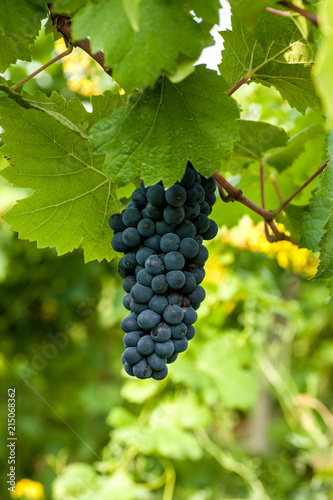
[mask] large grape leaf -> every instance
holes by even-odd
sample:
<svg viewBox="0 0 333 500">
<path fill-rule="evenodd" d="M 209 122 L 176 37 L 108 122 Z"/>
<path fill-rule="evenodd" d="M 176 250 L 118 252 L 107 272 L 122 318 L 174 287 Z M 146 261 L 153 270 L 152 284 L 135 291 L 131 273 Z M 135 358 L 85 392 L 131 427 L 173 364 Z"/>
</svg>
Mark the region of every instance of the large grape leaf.
<svg viewBox="0 0 333 500">
<path fill-rule="evenodd" d="M 319 242 L 324 233 L 324 226 L 328 219 L 330 207 L 330 202 L 319 196 L 315 195 L 311 199 L 309 205 L 304 209 L 301 225 L 301 236 L 299 246 L 301 248 L 305 247 L 315 251 L 319 251 Z"/>
<path fill-rule="evenodd" d="M 138 87 L 143 89 L 149 85 L 153 85 L 162 72 L 171 74 L 176 71 L 179 59 L 193 61 L 198 58 L 203 48 L 212 44 L 213 40 L 209 33 L 213 23 L 196 23 L 179 0 L 141 0 L 138 9 L 137 29 L 133 30 L 133 24 L 126 12 L 122 0 L 97 0 L 93 2 L 87 2 L 86 6 L 78 11 L 73 17 L 72 32 L 74 41 L 89 36 L 93 52 L 100 50 L 104 52 L 106 65 L 113 67 L 113 77 L 125 90 L 129 92 Z M 218 11 L 217 1 L 209 0 L 208 4 L 210 20 L 212 9 Z M 198 1 L 194 3 L 204 12 L 203 3 Z"/>
<path fill-rule="evenodd" d="M 320 263 L 317 271 L 316 278 L 329 278 L 333 277 L 333 221 L 333 214 L 331 210 L 331 214 L 326 223 L 324 227 L 324 233 L 321 239 L 319 244 L 320 256 Z"/>
<path fill-rule="evenodd" d="M 317 193 L 318 197 L 322 197 L 323 201 L 322 204 L 325 201 L 331 206 L 330 215 L 326 214 L 326 219 L 323 218 L 324 214 L 322 213 L 321 227 L 325 222 L 324 230 L 324 234 L 322 234 L 319 244 L 320 256 L 321 261 L 317 271 L 316 278 L 329 278 L 333 276 L 333 204 L 332 206 L 333 198 L 333 161 L 331 160 L 328 164 L 323 173 L 320 182 L 320 187 Z M 333 156 L 333 134 L 331 131 L 327 137 L 327 147 L 328 155 L 331 159 Z"/>
<path fill-rule="evenodd" d="M 222 161 L 222 168 L 226 171 L 236 173 L 255 161 L 260 161 L 264 153 L 270 149 L 285 146 L 288 140 L 288 136 L 284 130 L 268 123 L 262 122 L 257 122 L 249 120 L 238 120 L 239 131 L 240 135 L 240 140 L 235 143 L 234 147 L 233 154 L 230 160 Z"/>
<path fill-rule="evenodd" d="M 333 2 L 325 0 L 320 3 L 320 9 L 319 13 L 320 19 L 320 26 L 323 36 L 323 40 L 318 54 L 315 74 L 319 91 L 326 106 L 328 114 L 329 126 L 333 128 L 333 97 L 332 93 L 333 83 L 333 69 L 332 65 L 333 53 Z"/>
<path fill-rule="evenodd" d="M 269 87 L 274 86 L 285 100 L 293 107 L 304 113 L 307 108 L 320 109 L 321 103 L 316 93 L 311 74 L 313 63 L 313 56 L 311 48 L 296 25 L 292 20 L 264 13 L 260 18 L 254 30 L 250 32 L 247 28 L 235 15 L 232 19 L 232 31 L 226 31 L 222 33 L 224 40 L 224 48 L 222 62 L 219 68 L 223 77 L 228 81 L 231 88 L 237 84 L 242 78 L 247 79 L 248 83 L 255 81 Z"/>
<path fill-rule="evenodd" d="M 314 124 L 301 131 L 289 139 L 288 144 L 284 147 L 279 149 L 268 155 L 267 160 L 271 166 L 274 166 L 277 170 L 281 172 L 291 165 L 304 150 L 305 146 L 309 141 L 311 142 L 320 139 L 323 141 L 325 140 L 325 132 L 324 127 L 320 124 Z"/>
<path fill-rule="evenodd" d="M 233 141 L 238 140 L 238 128 L 236 120 L 239 114 L 236 102 L 225 94 L 226 84 L 215 72 L 198 67 L 195 73 L 179 84 L 173 84 L 164 76 L 155 87 L 135 96 L 130 107 L 120 110 L 98 122 L 91 130 L 91 140 L 96 154 L 106 154 L 105 170 L 110 178 L 120 185 L 124 185 L 139 176 L 149 185 L 162 179 L 168 187 L 181 178 L 188 159 L 203 175 L 210 176 L 219 168 L 221 159 L 229 157 L 232 151 Z"/>
<path fill-rule="evenodd" d="M 108 217 L 117 210 L 119 205 L 115 193 L 115 187 L 101 170 L 103 159 L 97 156 L 93 157 L 85 134 L 92 123 L 112 111 L 118 101 L 118 97 L 108 93 L 106 98 L 95 98 L 93 113 L 87 113 L 78 100 L 67 102 L 61 97 L 54 93 L 48 98 L 39 92 L 28 98 L 27 94 L 20 96 L 7 90 L 7 95 L 0 96 L 0 122 L 5 131 L 2 137 L 5 144 L 1 149 L 1 154 L 10 157 L 11 166 L 0 173 L 9 181 L 19 187 L 26 187 L 33 190 L 33 194 L 17 203 L 4 217 L 14 231 L 18 232 L 21 239 L 26 239 L 37 242 L 38 247 L 55 247 L 60 255 L 70 251 L 82 244 L 86 261 L 106 259 L 110 260 L 115 254 L 110 245 L 111 232 L 108 226 Z"/>
<path fill-rule="evenodd" d="M 41 25 L 41 20 L 47 16 L 46 2 L 39 0 L 22 0 L 18 1 L 8 0 L 2 0 L 0 4 L 0 72 L 4 72 L 10 65 L 19 59 L 24 60 L 30 60 L 30 52 L 29 47 L 34 41 L 37 35 Z"/>
</svg>

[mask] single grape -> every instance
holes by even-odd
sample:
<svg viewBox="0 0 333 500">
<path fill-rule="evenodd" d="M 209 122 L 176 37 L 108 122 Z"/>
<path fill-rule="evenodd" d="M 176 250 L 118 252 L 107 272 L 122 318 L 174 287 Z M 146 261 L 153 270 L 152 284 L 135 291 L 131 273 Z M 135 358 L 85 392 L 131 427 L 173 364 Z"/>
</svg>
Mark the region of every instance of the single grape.
<svg viewBox="0 0 333 500">
<path fill-rule="evenodd" d="M 192 273 L 187 271 L 183 271 L 183 272 L 185 276 L 185 282 L 184 286 L 180 289 L 181 293 L 184 294 L 189 293 L 193 291 L 197 283 L 195 277 Z"/>
<path fill-rule="evenodd" d="M 198 204 L 196 204 L 192 206 L 190 205 L 184 205 L 185 217 L 187 219 L 193 219 L 197 217 L 200 213 L 200 205 Z"/>
<path fill-rule="evenodd" d="M 163 235 L 160 241 L 160 247 L 162 251 L 166 253 L 169 252 L 179 250 L 180 246 L 180 239 L 178 235 L 174 233 L 165 233 L 167 234 Z"/>
<path fill-rule="evenodd" d="M 165 203 L 165 193 L 163 185 L 157 184 L 148 188 L 147 193 L 147 198 L 150 203 L 155 206 L 163 206 Z"/>
<path fill-rule="evenodd" d="M 165 266 L 161 258 L 157 255 L 151 255 L 146 259 L 145 263 L 145 267 L 146 271 L 153 275 L 157 275 L 163 273 Z"/>
<path fill-rule="evenodd" d="M 136 282 L 135 276 L 131 275 L 125 278 L 123 282 L 123 288 L 126 293 L 128 293 L 130 292 L 132 287 Z"/>
<path fill-rule="evenodd" d="M 133 370 L 133 366 L 126 362 L 124 364 L 124 368 L 127 374 L 132 376 L 134 375 Z"/>
<path fill-rule="evenodd" d="M 187 204 L 190 205 L 200 204 L 205 198 L 205 192 L 203 187 L 198 183 L 196 182 L 188 189 L 187 194 Z"/>
<path fill-rule="evenodd" d="M 200 266 L 204 264 L 207 260 L 209 255 L 207 248 L 203 245 L 199 245 L 199 250 L 196 256 L 193 258 L 192 263 L 196 264 Z"/>
<path fill-rule="evenodd" d="M 199 285 L 197 285 L 193 291 L 189 294 L 188 293 L 188 297 L 192 303 L 200 303 L 205 299 L 206 293 L 203 287 Z"/>
<path fill-rule="evenodd" d="M 215 221 L 210 219 L 210 225 L 207 231 L 205 231 L 202 235 L 204 240 L 210 240 L 214 238 L 217 235 L 218 231 L 218 226 Z"/>
<path fill-rule="evenodd" d="M 144 266 L 147 258 L 152 255 L 155 254 L 155 251 L 151 249 L 146 247 L 143 247 L 139 249 L 136 254 L 136 259 L 139 265 Z"/>
<path fill-rule="evenodd" d="M 157 206 L 153 205 L 150 203 L 148 203 L 145 209 L 147 214 L 149 218 L 156 220 L 161 219 L 163 216 L 163 206 Z"/>
<path fill-rule="evenodd" d="M 196 284 L 199 285 L 203 280 L 205 276 L 205 272 L 204 269 L 200 268 L 196 268 L 198 269 L 191 270 L 191 273 L 194 277 L 196 281 Z"/>
<path fill-rule="evenodd" d="M 135 268 L 135 274 L 136 278 L 138 274 L 141 270 L 144 270 L 144 267 L 139 265 L 139 263 Z"/>
<path fill-rule="evenodd" d="M 152 378 L 156 380 L 162 380 L 166 377 L 168 373 L 168 369 L 166 365 L 162 370 L 156 371 L 158 370 L 153 370 L 152 374 Z"/>
<path fill-rule="evenodd" d="M 194 338 L 195 334 L 195 327 L 194 329 L 193 325 L 189 325 L 188 328 L 188 330 L 186 336 L 188 340 L 192 340 Z"/>
<path fill-rule="evenodd" d="M 127 252 L 129 248 L 124 242 L 122 236 L 123 236 L 123 232 L 117 232 L 113 237 L 111 241 L 111 245 L 114 250 L 118 252 L 122 252 L 125 253 Z"/>
<path fill-rule="evenodd" d="M 165 268 L 169 271 L 176 270 L 182 270 L 185 264 L 185 259 L 183 255 L 179 252 L 175 251 L 171 251 L 173 252 L 168 252 L 165 256 L 164 260 L 165 264 Z"/>
<path fill-rule="evenodd" d="M 129 332 L 134 331 L 139 329 L 138 324 L 138 323 L 134 317 L 129 315 L 128 316 L 124 318 L 121 322 L 121 329 L 125 332 Z"/>
<path fill-rule="evenodd" d="M 161 274 L 154 276 L 154 277 L 152 281 L 151 286 L 154 292 L 158 294 L 162 294 L 166 292 L 168 289 L 168 284 L 167 280 L 166 275 L 162 274 Z"/>
<path fill-rule="evenodd" d="M 191 325 L 197 321 L 197 314 L 195 310 L 191 307 L 183 307 L 184 315 L 183 322 L 187 325 Z"/>
<path fill-rule="evenodd" d="M 185 202 L 187 197 L 187 193 L 185 188 L 179 184 L 175 184 L 169 188 L 165 193 L 165 198 L 168 204 L 174 207 L 182 206 Z"/>
<path fill-rule="evenodd" d="M 205 214 L 201 213 L 193 220 L 194 225 L 196 226 L 197 232 L 197 233 L 201 234 L 208 230 L 210 226 L 210 219 Z"/>
<path fill-rule="evenodd" d="M 161 322 L 152 330 L 151 334 L 150 334 L 153 340 L 157 342 L 164 342 L 168 341 L 171 337 L 171 330 L 170 326 L 163 322 Z"/>
<path fill-rule="evenodd" d="M 161 236 L 157 234 L 154 234 L 154 235 L 147 238 L 144 241 L 145 246 L 155 251 L 155 252 L 159 252 L 160 250 L 160 244 Z"/>
<path fill-rule="evenodd" d="M 132 201 L 140 208 L 144 208 L 145 207 L 147 203 L 147 199 L 145 195 L 141 192 L 140 188 L 138 188 L 134 190 L 131 197 Z"/>
<path fill-rule="evenodd" d="M 142 355 L 138 352 L 137 347 L 129 347 L 127 348 L 126 348 L 123 354 L 123 358 L 125 361 L 126 362 L 132 365 L 136 364 L 138 362 L 142 359 Z"/>
<path fill-rule="evenodd" d="M 141 219 L 141 215 L 140 211 L 136 208 L 135 207 L 131 207 L 125 209 L 122 215 L 122 220 L 125 226 L 128 227 L 136 227 L 138 223 Z"/>
<path fill-rule="evenodd" d="M 181 223 L 184 220 L 185 216 L 185 211 L 183 207 L 181 206 L 177 207 L 173 207 L 169 205 L 167 205 L 163 212 L 163 216 L 166 222 L 171 225 L 177 225 Z"/>
<path fill-rule="evenodd" d="M 130 253 L 125 254 L 123 258 L 122 257 L 123 264 L 125 268 L 131 270 L 135 269 L 135 268 L 137 264 L 136 257 L 136 253 L 132 252 L 128 252 Z"/>
<path fill-rule="evenodd" d="M 185 324 L 184 322 L 181 322 L 176 325 L 174 325 L 171 327 L 172 339 L 180 339 L 184 337 L 187 333 L 188 332 L 188 328 Z"/>
<path fill-rule="evenodd" d="M 137 378 L 142 379 L 150 378 L 152 376 L 153 372 L 146 359 L 142 359 L 137 363 L 133 366 L 133 373 Z"/>
<path fill-rule="evenodd" d="M 202 201 L 200 204 L 200 213 L 201 213 L 207 216 L 212 212 L 212 208 L 206 201 Z"/>
<path fill-rule="evenodd" d="M 156 342 L 152 341 L 153 342 L 155 346 L 155 350 L 156 354 L 162 358 L 166 358 L 171 356 L 174 352 L 175 348 L 172 340 L 168 340 L 168 341 L 161 343 Z"/>
<path fill-rule="evenodd" d="M 194 224 L 190 221 L 189 220 L 185 220 L 176 228 L 175 233 L 182 239 L 187 237 L 194 238 L 196 234 L 196 228 Z"/>
<path fill-rule="evenodd" d="M 131 310 L 130 305 L 131 299 L 132 301 L 130 293 L 128 293 L 124 296 L 123 301 L 123 305 L 127 310 Z"/>
<path fill-rule="evenodd" d="M 140 331 L 133 331 L 126 333 L 123 338 L 124 345 L 125 343 L 127 347 L 133 347 L 137 346 L 137 344 L 140 338 Z"/>
<path fill-rule="evenodd" d="M 118 263 L 118 273 L 122 278 L 126 278 L 128 276 L 132 274 L 132 271 L 128 269 L 126 269 L 123 262 L 123 257 Z"/>
<path fill-rule="evenodd" d="M 147 304 L 139 303 L 132 299 L 131 298 L 130 306 L 130 310 L 135 313 L 138 314 L 139 314 L 148 308 Z"/>
<path fill-rule="evenodd" d="M 199 250 L 199 246 L 197 242 L 192 238 L 186 238 L 182 239 L 180 246 L 180 252 L 185 258 L 190 259 L 194 257 L 198 254 Z"/>
<path fill-rule="evenodd" d="M 150 330 L 152 329 L 160 323 L 161 317 L 159 314 L 149 309 L 147 309 L 139 314 L 137 321 L 139 327 L 145 330 Z"/>
<path fill-rule="evenodd" d="M 146 302 L 147 304 L 154 294 L 153 290 L 149 287 L 141 285 L 142 284 L 137 283 L 132 287 L 131 292 L 131 296 L 136 302 L 145 304 Z"/>
<path fill-rule="evenodd" d="M 138 246 L 141 242 L 141 237 L 139 233 L 136 228 L 132 227 L 127 227 L 122 233 L 122 238 L 123 241 L 127 246 L 132 247 Z M 121 233 L 117 233 L 117 234 L 121 234 Z"/>
<path fill-rule="evenodd" d="M 207 194 L 206 192 L 205 200 L 211 207 L 215 204 L 216 200 L 216 196 L 214 192 L 208 192 Z"/>
<path fill-rule="evenodd" d="M 181 339 L 177 339 L 173 340 L 174 345 L 175 349 L 175 353 L 178 353 L 183 352 L 187 349 L 188 345 L 188 340 L 186 336 Z"/>
<path fill-rule="evenodd" d="M 148 218 L 143 218 L 145 219 L 140 220 L 137 226 L 137 229 L 139 233 L 142 237 L 147 238 L 154 235 L 155 233 L 155 222 Z"/>
<path fill-rule="evenodd" d="M 175 362 L 178 356 L 178 353 L 175 353 L 168 358 L 167 359 L 167 364 L 171 364 L 171 363 Z"/>
<path fill-rule="evenodd" d="M 175 325 L 181 322 L 182 322 L 184 315 L 184 311 L 177 305 L 171 305 L 169 304 L 166 308 L 163 313 L 163 319 L 168 323 L 171 325 Z"/>
<path fill-rule="evenodd" d="M 138 272 L 137 275 L 137 281 L 142 285 L 150 287 L 151 285 L 153 277 L 150 273 L 148 273 L 144 268 Z"/>
<path fill-rule="evenodd" d="M 150 367 L 154 370 L 162 370 L 166 365 L 166 358 L 162 358 L 159 356 L 154 352 L 149 356 L 148 356 L 147 360 L 149 364 Z"/>
<path fill-rule="evenodd" d="M 169 271 L 166 276 L 166 279 L 169 286 L 175 290 L 180 289 L 185 285 L 186 280 L 185 275 L 182 271 L 176 270 L 172 271 Z"/>
<path fill-rule="evenodd" d="M 155 343 L 153 339 L 152 339 L 150 335 L 145 335 L 139 339 L 137 346 L 137 348 L 140 354 L 145 355 L 149 355 L 153 353 L 155 348 Z"/>
<path fill-rule="evenodd" d="M 122 231 L 126 228 L 126 227 L 122 220 L 122 214 L 118 213 L 116 213 L 111 216 L 109 220 L 109 224 L 110 228 L 114 230 L 115 233 Z"/>
<path fill-rule="evenodd" d="M 154 295 L 150 300 L 148 303 L 148 307 L 153 311 L 159 314 L 162 314 L 168 304 L 168 302 L 167 298 L 161 295 Z"/>
</svg>

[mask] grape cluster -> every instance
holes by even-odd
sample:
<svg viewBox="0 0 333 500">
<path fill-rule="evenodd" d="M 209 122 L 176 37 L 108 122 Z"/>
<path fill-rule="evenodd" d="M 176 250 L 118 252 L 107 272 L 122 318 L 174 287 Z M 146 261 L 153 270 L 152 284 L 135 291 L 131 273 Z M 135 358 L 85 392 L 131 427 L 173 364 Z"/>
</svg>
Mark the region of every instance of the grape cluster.
<svg viewBox="0 0 333 500">
<path fill-rule="evenodd" d="M 202 243 L 215 237 L 218 230 L 217 224 L 208 217 L 216 200 L 215 191 L 216 185 L 213 177 L 207 178 L 201 176 L 189 162 L 182 180 L 165 190 L 162 182 L 147 188 L 143 184 L 133 192 L 131 201 L 123 212 L 111 216 L 109 223 L 115 234 L 111 242 L 113 249 L 125 255 L 119 260 L 118 271 L 123 280 L 123 287 L 126 294 L 123 300 L 124 307 L 131 312 L 121 321 L 121 327 L 124 332 L 124 350 L 122 360 L 126 373 L 141 379 L 151 377 L 158 380 L 164 379 L 168 372 L 167 364 L 174 362 L 179 354 L 187 349 L 188 343 L 195 335 L 194 324 L 197 318 L 197 310 L 205 297 L 205 291 L 200 284 L 205 277 L 204 265 L 208 257 L 208 251 Z"/>
</svg>

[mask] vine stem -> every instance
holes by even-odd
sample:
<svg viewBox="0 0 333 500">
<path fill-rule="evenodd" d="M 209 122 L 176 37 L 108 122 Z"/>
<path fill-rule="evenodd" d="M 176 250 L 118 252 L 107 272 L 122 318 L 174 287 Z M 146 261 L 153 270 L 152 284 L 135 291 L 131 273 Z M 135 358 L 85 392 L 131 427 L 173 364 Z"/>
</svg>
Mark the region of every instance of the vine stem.
<svg viewBox="0 0 333 500">
<path fill-rule="evenodd" d="M 42 66 L 22 80 L 11 87 L 12 91 L 23 85 L 28 81 L 35 77 L 37 75 L 45 69 L 59 60 L 68 55 L 72 52 L 74 46 L 70 45 L 67 50 L 59 54 L 54 58 Z"/>
<path fill-rule="evenodd" d="M 308 19 L 311 22 L 317 27 L 319 27 L 318 19 L 317 15 L 311 12 L 301 8 L 293 4 L 292 2 L 288 1 L 279 1 L 279 5 L 280 4 L 293 11 Z"/>
<path fill-rule="evenodd" d="M 322 166 L 299 188 L 288 198 L 280 204 L 280 205 L 275 211 L 267 211 L 264 207 L 261 207 L 243 195 L 242 189 L 238 189 L 233 186 L 217 171 L 215 172 L 214 177 L 217 183 L 217 184 L 221 198 L 224 202 L 237 201 L 245 205 L 259 215 L 263 217 L 264 220 L 271 229 L 274 235 L 274 239 L 272 236 L 265 233 L 269 242 L 285 240 L 297 245 L 299 244 L 295 239 L 279 231 L 274 220 L 279 213 L 306 187 L 317 177 L 321 174 L 328 164 L 331 158 L 328 158 Z M 262 161 L 261 166 L 261 192 L 263 205 L 265 205 L 264 201 L 263 172 L 264 165 Z M 225 190 L 229 196 L 225 196 Z"/>
<path fill-rule="evenodd" d="M 269 7 L 267 7 L 266 10 L 266 12 L 282 17 L 290 17 L 291 15 L 292 14 L 288 11 L 284 11 Z"/>
<path fill-rule="evenodd" d="M 321 174 L 328 164 L 330 160 L 330 158 L 328 158 L 322 166 L 298 189 L 288 198 L 274 211 L 271 212 L 273 218 L 275 218 L 292 200 L 306 187 L 318 176 Z"/>
<path fill-rule="evenodd" d="M 260 176 L 261 196 L 261 200 L 263 209 L 265 209 L 265 202 L 264 175 L 264 171 L 265 161 L 263 157 L 260 164 Z M 269 233 L 268 228 L 267 222 L 268 221 L 264 220 L 264 230 L 266 239 L 270 242 L 274 241 Z"/>
</svg>

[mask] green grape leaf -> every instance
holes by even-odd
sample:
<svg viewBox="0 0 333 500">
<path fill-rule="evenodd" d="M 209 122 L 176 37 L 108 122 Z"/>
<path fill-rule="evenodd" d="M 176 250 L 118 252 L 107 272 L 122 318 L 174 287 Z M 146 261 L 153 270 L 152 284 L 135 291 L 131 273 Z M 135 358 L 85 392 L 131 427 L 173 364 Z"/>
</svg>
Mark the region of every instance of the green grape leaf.
<svg viewBox="0 0 333 500">
<path fill-rule="evenodd" d="M 31 60 L 31 54 L 28 46 L 33 44 L 41 25 L 41 20 L 47 16 L 46 2 L 39 0 L 22 0 L 18 1 L 6 0 L 2 0 L 1 4 L 0 27 L 0 72 L 4 72 L 8 67 L 19 59 L 24 60 Z"/>
<path fill-rule="evenodd" d="M 103 157 L 93 157 L 88 141 L 80 126 L 87 132 L 90 124 L 109 113 L 114 105 L 110 94 L 106 97 L 104 105 L 101 97 L 94 100 L 96 107 L 93 113 L 87 113 L 77 99 L 66 104 L 63 98 L 54 93 L 48 98 L 39 93 L 34 94 L 29 101 L 26 94 L 19 96 L 13 93 L 0 99 L 0 114 L 1 124 L 5 131 L 2 137 L 5 144 L 1 149 L 1 153 L 9 157 L 12 165 L 0 173 L 13 185 L 33 189 L 33 194 L 17 203 L 4 217 L 14 231 L 18 232 L 21 239 L 36 241 L 38 247 L 56 247 L 59 255 L 73 250 L 81 244 L 84 250 L 85 261 L 106 259 L 111 260 L 115 254 L 110 245 L 111 231 L 108 226 L 108 217 L 120 207 L 115 194 L 115 187 L 101 170 Z M 118 96 L 113 97 L 118 103 Z"/>
<path fill-rule="evenodd" d="M 188 0 L 185 3 L 185 7 L 189 10 L 193 10 L 196 16 L 200 18 L 213 25 L 219 23 L 219 10 L 221 7 L 220 0 Z"/>
<path fill-rule="evenodd" d="M 238 16 L 241 21 L 248 25 L 253 26 L 255 22 L 258 18 L 264 11 L 266 7 L 270 5 L 271 1 L 269 0 L 230 0 L 230 3 L 233 14 L 234 13 Z"/>
<path fill-rule="evenodd" d="M 179 58 L 193 61 L 198 58 L 203 48 L 213 43 L 213 39 L 209 33 L 212 25 L 205 22 L 196 23 L 179 0 L 144 0 L 140 1 L 137 23 L 140 30 L 134 31 L 123 4 L 122 0 L 97 0 L 94 4 L 90 2 L 76 13 L 73 18 L 72 29 L 73 39 L 78 40 L 89 36 L 93 53 L 101 49 L 105 55 L 105 64 L 113 68 L 113 77 L 128 93 L 138 87 L 142 89 L 154 84 L 161 73 L 173 74 L 177 69 Z"/>
<path fill-rule="evenodd" d="M 324 227 L 324 233 L 320 240 L 319 244 L 320 256 L 320 263 L 315 278 L 329 278 L 333 277 L 333 247 L 332 243 L 333 239 L 333 212 L 331 208 L 331 213 Z"/>
<path fill-rule="evenodd" d="M 232 23 L 232 31 L 223 31 L 224 47 L 222 62 L 219 68 L 224 79 L 228 81 L 231 89 L 243 78 L 249 83 L 253 81 L 269 87 L 274 86 L 288 103 L 302 113 L 309 107 L 313 109 L 321 109 L 321 103 L 315 89 L 311 76 L 311 71 L 313 64 L 313 55 L 310 47 L 300 31 L 292 20 L 264 13 L 259 20 L 253 32 L 249 31 L 240 21 L 237 17 L 233 16 Z"/>
<path fill-rule="evenodd" d="M 240 135 L 240 140 L 235 143 L 234 146 L 233 154 L 230 160 L 222 161 L 222 168 L 226 171 L 234 173 L 244 167 L 255 161 L 260 161 L 264 153 L 270 149 L 285 146 L 288 140 L 288 136 L 284 130 L 268 123 L 262 122 L 258 122 L 247 120 L 238 120 L 239 131 Z"/>
<path fill-rule="evenodd" d="M 319 242 L 324 233 L 324 226 L 328 219 L 330 210 L 330 202 L 327 200 L 315 194 L 311 199 L 309 205 L 305 207 L 301 223 L 301 236 L 299 246 L 301 248 L 308 248 L 314 251 L 319 251 Z"/>
<path fill-rule="evenodd" d="M 320 136 L 312 141 L 310 140 L 305 143 L 303 151 L 299 155 L 288 168 L 276 176 L 276 180 L 284 199 L 288 198 L 290 196 L 302 185 L 309 179 L 309 177 L 319 169 L 323 162 L 323 158 L 325 154 L 325 145 Z M 319 177 L 315 179 L 296 196 L 293 201 L 293 204 L 298 205 L 307 205 L 318 182 Z"/>
<path fill-rule="evenodd" d="M 82 7 L 87 3 L 86 0 L 56 0 L 52 2 L 52 11 L 61 14 L 72 14 Z"/>
<path fill-rule="evenodd" d="M 318 138 L 324 141 L 325 135 L 324 127 L 320 124 L 315 124 L 308 127 L 289 139 L 288 144 L 284 147 L 272 153 L 267 156 L 267 162 L 281 172 L 291 165 L 304 150 L 306 144 L 310 141 L 318 140 Z"/>
<path fill-rule="evenodd" d="M 319 190 L 318 190 L 317 194 L 322 197 L 330 201 L 333 201 L 333 160 L 330 160 L 323 173 L 321 178 Z M 327 136 L 327 145 L 328 157 L 333 158 L 333 132 L 331 131 Z"/>
<path fill-rule="evenodd" d="M 112 115 L 98 122 L 91 130 L 91 141 L 96 154 L 106 154 L 105 171 L 119 185 L 124 185 L 137 177 L 141 177 L 147 185 L 163 180 L 166 186 L 170 186 L 182 177 L 188 160 L 192 161 L 194 167 L 204 175 L 210 176 L 219 168 L 221 158 L 229 157 L 232 152 L 233 141 L 238 140 L 238 130 L 236 119 L 240 116 L 236 102 L 225 94 L 226 84 L 215 72 L 198 67 L 195 73 L 179 84 L 173 84 L 164 76 L 155 87 L 133 97 L 131 106 L 117 111 Z"/>
<path fill-rule="evenodd" d="M 333 3 L 327 0 L 320 3 L 319 17 L 320 19 L 320 31 L 322 32 L 323 38 L 317 57 L 316 70 L 315 74 L 318 88 L 328 113 L 329 128 L 333 128 L 333 97 L 331 89 L 333 88 L 333 70 L 332 66 L 333 52 Z"/>
</svg>

